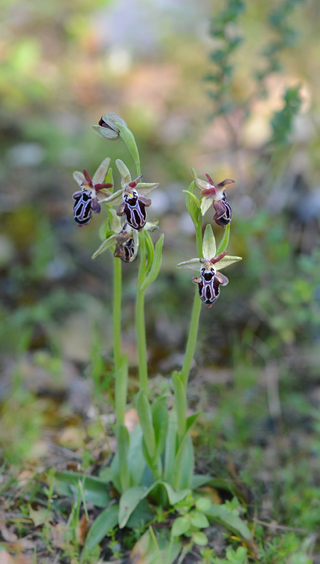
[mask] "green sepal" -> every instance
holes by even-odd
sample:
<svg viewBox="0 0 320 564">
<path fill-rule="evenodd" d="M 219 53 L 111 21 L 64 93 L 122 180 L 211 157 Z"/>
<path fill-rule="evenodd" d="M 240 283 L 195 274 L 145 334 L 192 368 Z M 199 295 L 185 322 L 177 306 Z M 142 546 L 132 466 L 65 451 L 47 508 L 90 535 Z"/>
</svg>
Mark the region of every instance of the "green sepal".
<svg viewBox="0 0 320 564">
<path fill-rule="evenodd" d="M 216 255 L 216 246 L 215 237 L 213 233 L 212 226 L 209 224 L 207 224 L 204 234 L 203 238 L 202 249 L 203 257 L 206 259 L 211 259 L 215 257 Z"/>
<path fill-rule="evenodd" d="M 161 266 L 162 256 L 162 249 L 164 241 L 164 234 L 162 234 L 155 246 L 154 259 L 150 270 L 140 289 L 145 290 L 149 285 L 155 281 L 159 274 Z"/>
</svg>

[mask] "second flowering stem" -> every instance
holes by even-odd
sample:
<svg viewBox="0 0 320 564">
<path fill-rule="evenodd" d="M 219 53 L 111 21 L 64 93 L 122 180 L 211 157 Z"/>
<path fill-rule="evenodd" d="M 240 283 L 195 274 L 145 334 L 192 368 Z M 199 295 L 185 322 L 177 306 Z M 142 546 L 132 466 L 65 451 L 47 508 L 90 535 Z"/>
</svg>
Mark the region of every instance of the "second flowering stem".
<svg viewBox="0 0 320 564">
<path fill-rule="evenodd" d="M 197 339 L 198 330 L 200 314 L 201 310 L 201 301 L 198 295 L 198 291 L 196 291 L 194 299 L 191 318 L 188 337 L 184 360 L 183 365 L 181 370 L 181 374 L 185 387 L 187 384 L 188 380 L 191 366 L 194 355 Z M 198 256 L 202 256 L 202 226 L 200 222 L 196 229 L 196 243 Z"/>
<path fill-rule="evenodd" d="M 138 274 L 135 319 L 137 340 L 140 390 L 143 390 L 147 397 L 148 393 L 148 382 L 147 359 L 146 334 L 145 325 L 144 300 L 145 296 L 145 289 L 141 289 L 143 283 L 145 279 L 146 269 L 146 243 L 144 230 L 139 234 L 140 244 L 140 261 Z"/>
</svg>

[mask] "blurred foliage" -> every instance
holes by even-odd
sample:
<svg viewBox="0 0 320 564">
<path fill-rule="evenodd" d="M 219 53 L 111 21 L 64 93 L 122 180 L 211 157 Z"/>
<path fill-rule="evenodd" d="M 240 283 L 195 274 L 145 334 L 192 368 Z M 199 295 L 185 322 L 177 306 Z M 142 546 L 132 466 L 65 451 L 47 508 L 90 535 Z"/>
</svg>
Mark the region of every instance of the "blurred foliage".
<svg viewBox="0 0 320 564">
<path fill-rule="evenodd" d="M 230 370 L 227 382 L 198 385 L 193 402 L 205 411 L 196 439 L 199 465 L 215 465 L 218 473 L 227 471 L 222 452 L 232 453 L 241 468 L 240 476 L 256 494 L 263 518 L 312 531 L 302 543 L 299 533 L 277 531 L 275 538 L 258 524 L 259 549 L 263 563 L 310 563 L 309 554 L 317 550 L 313 534 L 317 524 L 319 489 L 314 468 L 319 454 L 319 341 L 320 327 L 319 224 L 320 204 L 319 181 L 319 120 L 320 110 L 318 61 L 320 4 L 315 0 L 274 0 L 263 4 L 242 0 L 186 2 L 92 0 L 25 3 L 6 0 L 1 4 L 0 75 L 0 214 L 0 335 L 3 375 L 0 384 L 3 453 L 8 465 L 36 464 L 47 455 L 40 438 L 44 427 L 73 429 L 70 440 L 83 444 L 76 454 L 92 465 L 92 441 L 104 440 L 100 420 L 89 423 L 87 436 L 74 439 L 75 418 L 64 391 L 58 408 L 29 385 L 39 366 L 55 385 L 69 380 L 67 360 L 85 377 L 90 376 L 98 405 L 112 412 L 111 374 L 104 380 L 112 339 L 109 323 L 108 291 L 111 284 L 111 268 L 107 255 L 93 264 L 90 258 L 98 243 L 99 218 L 79 233 L 72 218 L 73 169 L 93 171 L 106 155 L 106 145 L 89 129 L 107 110 L 119 113 L 135 133 L 141 152 L 144 178 L 160 181 L 160 197 L 151 210 L 165 234 L 163 273 L 147 299 L 151 371 L 168 373 L 182 351 L 193 285 L 174 268 L 195 246 L 192 230 L 186 222 L 183 189 L 188 189 L 193 165 L 201 178 L 208 172 L 216 182 L 228 177 L 237 181 L 228 195 L 234 211 L 232 253 L 244 256 L 243 264 L 230 271 L 230 283 L 212 310 L 202 312 L 197 373 Z M 136 264 L 124 269 L 125 292 L 124 341 L 132 367 L 131 389 L 135 389 L 135 352 L 131 334 Z M 278 421 L 270 413 L 270 385 L 265 374 L 272 363 L 279 365 L 278 388 L 281 408 Z M 230 548 L 225 561 L 244 561 L 246 556 Z M 127 159 L 126 151 L 108 146 L 109 156 Z M 221 561 L 208 549 L 205 562 Z"/>
</svg>

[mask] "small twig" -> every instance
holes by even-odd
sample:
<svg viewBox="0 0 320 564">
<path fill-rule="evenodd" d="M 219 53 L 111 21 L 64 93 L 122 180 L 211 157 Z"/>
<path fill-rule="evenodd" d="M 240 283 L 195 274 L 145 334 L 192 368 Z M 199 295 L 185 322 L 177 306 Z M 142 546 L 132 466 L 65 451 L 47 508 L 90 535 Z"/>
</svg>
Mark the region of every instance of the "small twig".
<svg viewBox="0 0 320 564">
<path fill-rule="evenodd" d="M 283 525 L 279 525 L 273 522 L 269 522 L 269 523 L 253 517 L 253 521 L 264 526 L 271 528 L 282 530 L 289 531 L 306 534 L 313 534 L 316 532 L 314 531 L 308 530 L 306 529 L 287 526 Z"/>
</svg>

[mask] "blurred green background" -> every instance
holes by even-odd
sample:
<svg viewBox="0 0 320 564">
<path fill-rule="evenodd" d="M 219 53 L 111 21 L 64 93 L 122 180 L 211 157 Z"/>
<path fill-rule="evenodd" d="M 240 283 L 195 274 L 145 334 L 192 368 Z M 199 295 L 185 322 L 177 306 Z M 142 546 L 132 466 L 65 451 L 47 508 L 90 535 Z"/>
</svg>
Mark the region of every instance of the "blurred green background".
<svg viewBox="0 0 320 564">
<path fill-rule="evenodd" d="M 90 128 L 109 110 L 122 116 L 137 138 L 145 181 L 159 182 L 150 213 L 165 234 L 162 274 L 147 295 L 147 324 L 150 365 L 154 389 L 169 384 L 157 381 L 181 363 L 194 289 L 188 273 L 177 271 L 175 264 L 196 255 L 193 229 L 185 208 L 183 190 L 189 186 L 193 166 L 201 179 L 208 172 L 217 183 L 231 177 L 237 182 L 227 191 L 234 215 L 229 253 L 243 255 L 243 262 L 228 271 L 229 283 L 212 309 L 203 308 L 195 367 L 190 388 L 190 405 L 204 410 L 198 434 L 199 464 L 211 464 L 217 450 L 230 451 L 248 484 L 261 480 L 270 488 L 272 480 L 274 505 L 264 508 L 266 517 L 283 518 L 292 524 L 313 528 L 316 518 L 305 524 L 291 493 L 300 479 L 293 470 L 309 461 L 311 470 L 318 459 L 320 385 L 319 362 L 320 317 L 319 224 L 320 200 L 319 167 L 320 158 L 319 35 L 320 4 L 315 0 L 291 0 L 267 2 L 195 0 L 87 0 L 15 2 L 2 1 L 0 32 L 0 176 L 1 186 L 0 207 L 1 365 L 0 396 L 3 424 L 0 436 L 5 462 L 35 466 L 49 457 L 48 435 L 55 442 L 54 430 L 74 423 L 75 412 L 88 419 L 87 383 L 100 408 L 112 412 L 112 392 L 110 368 L 112 338 L 111 321 L 112 260 L 106 253 L 93 262 L 90 257 L 100 244 L 99 231 L 103 216 L 95 216 L 86 228 L 78 229 L 72 217 L 72 194 L 77 188 L 71 172 L 85 168 L 92 174 L 104 157 L 123 158 L 134 174 L 131 159 L 123 145 L 102 140 Z M 133 322 L 137 265 L 124 265 L 124 347 L 129 353 L 132 374 L 131 391 L 135 391 L 136 356 Z M 66 444 L 89 454 L 90 433 Z M 302 489 L 317 487 L 312 471 Z M 289 492 L 283 494 L 282 482 L 293 484 Z M 264 455 L 276 444 L 280 449 Z M 222 230 L 214 225 L 218 239 Z"/>
</svg>

